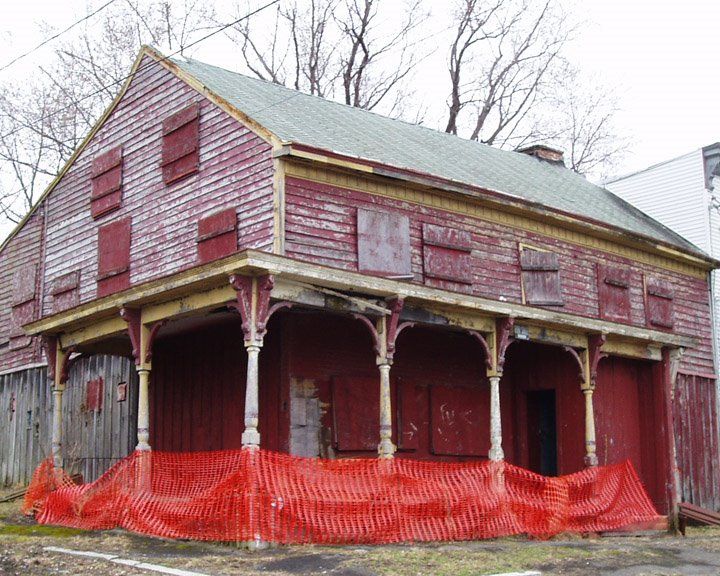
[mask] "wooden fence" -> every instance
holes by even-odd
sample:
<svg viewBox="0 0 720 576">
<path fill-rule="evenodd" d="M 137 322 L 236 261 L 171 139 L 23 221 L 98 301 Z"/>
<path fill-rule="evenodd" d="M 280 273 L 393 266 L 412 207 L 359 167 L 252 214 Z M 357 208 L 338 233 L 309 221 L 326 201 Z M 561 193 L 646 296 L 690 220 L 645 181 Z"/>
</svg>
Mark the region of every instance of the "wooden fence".
<svg viewBox="0 0 720 576">
<path fill-rule="evenodd" d="M 73 473 L 80 473 L 86 481 L 94 480 L 113 464 L 130 453 L 135 446 L 136 432 L 137 379 L 132 362 L 125 358 L 99 355 L 81 359 L 73 365 L 63 400 L 63 451 L 66 469 Z M 0 376 L 0 486 L 27 483 L 38 463 L 49 455 L 52 420 L 51 384 L 46 377 L 46 367 L 36 367 Z"/>
</svg>

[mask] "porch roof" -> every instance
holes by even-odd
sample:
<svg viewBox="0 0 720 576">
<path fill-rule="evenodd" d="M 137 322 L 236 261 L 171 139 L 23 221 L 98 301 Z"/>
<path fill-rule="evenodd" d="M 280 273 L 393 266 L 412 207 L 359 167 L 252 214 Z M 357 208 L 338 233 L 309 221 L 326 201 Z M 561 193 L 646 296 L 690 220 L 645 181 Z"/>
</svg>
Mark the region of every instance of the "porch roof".
<svg viewBox="0 0 720 576">
<path fill-rule="evenodd" d="M 273 274 L 278 281 L 271 295 L 273 299 L 293 301 L 301 305 L 345 311 L 359 311 L 374 315 L 384 314 L 384 298 L 402 297 L 410 307 L 437 311 L 436 318 L 444 318 L 447 325 L 484 331 L 493 318 L 513 316 L 517 322 L 583 335 L 597 333 L 650 346 L 693 347 L 697 345 L 696 338 L 517 304 L 498 301 L 400 281 L 333 269 L 255 250 L 246 250 L 226 258 L 155 281 L 149 282 L 44 318 L 24 326 L 28 334 L 60 334 L 63 348 L 69 348 L 123 333 L 128 328 L 118 313 L 122 307 L 143 308 L 143 322 L 148 323 L 198 314 L 221 307 L 235 299 L 235 291 L 227 279 L 234 273 L 249 275 Z M 345 306 L 338 306 L 338 300 L 350 303 Z M 574 345 L 573 341 L 559 343 Z"/>
</svg>

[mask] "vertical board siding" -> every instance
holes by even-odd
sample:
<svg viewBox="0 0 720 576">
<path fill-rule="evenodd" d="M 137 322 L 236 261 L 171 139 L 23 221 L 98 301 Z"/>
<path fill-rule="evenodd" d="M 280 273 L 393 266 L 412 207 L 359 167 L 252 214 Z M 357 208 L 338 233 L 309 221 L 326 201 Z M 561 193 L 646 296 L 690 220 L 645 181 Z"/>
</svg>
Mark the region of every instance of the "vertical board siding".
<svg viewBox="0 0 720 576">
<path fill-rule="evenodd" d="M 68 471 L 82 474 L 86 481 L 95 479 L 111 465 L 128 454 L 134 448 L 136 435 L 136 420 L 137 384 L 133 364 L 125 358 L 106 356 L 94 356 L 77 361 L 72 368 L 63 400 L 63 433 L 65 466 Z M 45 367 L 24 370 L 0 376 L 0 485 L 25 484 L 29 481 L 37 465 L 50 454 L 53 403 L 50 384 Z M 90 411 L 85 409 L 87 383 L 100 378 L 104 380 L 102 410 Z M 127 401 L 117 403 L 116 384 L 122 381 L 128 383 Z"/>
<path fill-rule="evenodd" d="M 674 332 L 699 339 L 698 347 L 687 350 L 682 360 L 683 369 L 708 373 L 714 371 L 707 281 L 637 263 L 626 258 L 571 244 L 563 240 L 503 226 L 479 219 L 294 177 L 288 177 L 286 184 L 286 254 L 291 257 L 349 270 L 358 270 L 356 212 L 358 208 L 392 211 L 410 217 L 411 257 L 413 281 L 429 286 L 458 291 L 459 284 L 424 275 L 423 264 L 422 226 L 426 225 L 447 226 L 451 221 L 454 228 L 468 233 L 471 237 L 472 295 L 521 304 L 522 300 L 518 247 L 520 243 L 554 252 L 559 259 L 563 306 L 552 306 L 554 310 L 594 318 L 599 317 L 597 270 L 598 263 L 627 269 L 630 306 L 628 324 L 646 327 L 644 276 L 651 276 L 668 284 L 674 291 Z"/>
<path fill-rule="evenodd" d="M 675 442 L 681 481 L 681 500 L 712 510 L 720 510 L 720 494 L 718 490 L 720 483 L 720 462 L 718 458 L 718 426 L 714 380 L 696 375 L 679 373 L 677 379 L 675 388 L 674 409 Z"/>
<path fill-rule="evenodd" d="M 97 226 L 132 216 L 130 278 L 133 285 L 161 277 L 197 265 L 197 220 L 222 208 L 235 208 L 238 214 L 238 246 L 270 251 L 273 243 L 272 159 L 269 145 L 166 70 L 146 59 L 119 104 L 49 197 L 49 215 L 45 277 L 47 285 L 59 276 L 80 269 L 79 303 L 95 299 L 97 270 Z M 167 185 L 162 180 L 162 119 L 193 104 L 199 105 L 199 171 L 177 182 Z M 119 209 L 93 222 L 90 211 L 92 159 L 99 153 L 119 144 L 123 149 L 123 202 Z M 52 314 L 52 300 L 46 298 L 43 313 Z"/>
</svg>

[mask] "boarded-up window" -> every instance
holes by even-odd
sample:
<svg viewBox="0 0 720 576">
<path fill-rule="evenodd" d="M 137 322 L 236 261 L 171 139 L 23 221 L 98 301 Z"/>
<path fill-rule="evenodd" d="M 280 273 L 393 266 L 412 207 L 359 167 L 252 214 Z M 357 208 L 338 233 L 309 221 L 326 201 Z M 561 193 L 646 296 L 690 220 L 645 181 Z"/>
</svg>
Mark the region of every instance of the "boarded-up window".
<svg viewBox="0 0 720 576">
<path fill-rule="evenodd" d="M 22 348 L 30 344 L 31 338 L 27 336 L 22 326 L 36 319 L 37 266 L 33 264 L 25 264 L 18 267 L 13 273 L 12 286 L 12 306 L 9 331 L 9 349 L 16 349 Z"/>
<path fill-rule="evenodd" d="M 79 279 L 80 275 L 79 271 L 73 271 L 57 277 L 52 283 L 51 292 L 53 299 L 53 312 L 59 312 L 73 307 L 79 304 Z"/>
<path fill-rule="evenodd" d="M 616 321 L 630 321 L 630 315 L 631 311 L 630 302 L 630 270 L 598 264 L 597 269 L 599 304 L 599 309 L 601 318 Z"/>
<path fill-rule="evenodd" d="M 92 180 L 91 213 L 95 219 L 120 207 L 122 198 L 122 180 L 123 158 L 122 147 L 116 147 L 94 158 L 91 173 Z"/>
<path fill-rule="evenodd" d="M 563 305 L 559 268 L 559 262 L 557 254 L 550 252 L 521 247 L 520 254 L 520 261 L 524 302 L 528 304 L 554 306 Z"/>
<path fill-rule="evenodd" d="M 12 303 L 14 307 L 34 299 L 36 294 L 37 276 L 37 266 L 34 264 L 25 264 L 17 268 L 13 274 L 13 298 Z"/>
<path fill-rule="evenodd" d="M 649 326 L 654 327 L 669 329 L 673 327 L 673 291 L 669 283 L 663 280 L 654 278 L 646 278 L 646 318 Z"/>
<path fill-rule="evenodd" d="M 410 241 L 409 217 L 399 214 L 358 208 L 357 215 L 358 267 L 359 271 L 374 274 L 393 277 L 412 277 Z"/>
<path fill-rule="evenodd" d="M 424 223 L 423 228 L 423 258 L 425 277 L 468 284 L 472 284 L 472 259 L 471 255 L 472 239 L 470 232 Z"/>
<path fill-rule="evenodd" d="M 87 411 L 98 411 L 102 410 L 104 387 L 104 382 L 102 377 L 95 379 L 87 382 L 86 393 L 86 399 L 85 406 Z"/>
<path fill-rule="evenodd" d="M 199 220 L 197 237 L 198 251 L 198 261 L 206 262 L 229 255 L 237 250 L 237 214 L 235 208 L 228 208 Z"/>
<path fill-rule="evenodd" d="M 98 231 L 98 298 L 127 288 L 130 284 L 129 268 L 130 262 L 131 221 L 129 217 L 100 227 Z"/>
<path fill-rule="evenodd" d="M 357 377 L 334 377 L 332 383 L 333 426 L 335 446 L 338 451 L 376 451 L 379 441 L 379 378 Z"/>
<path fill-rule="evenodd" d="M 163 176 L 163 181 L 167 184 L 175 182 L 197 171 L 199 164 L 199 104 L 194 104 L 163 120 L 162 166 Z"/>
<path fill-rule="evenodd" d="M 489 430 L 488 417 L 489 413 L 488 396 L 480 387 L 456 387 L 437 385 L 431 388 L 431 440 L 433 453 L 437 455 L 470 456 L 482 456 L 487 454 L 489 447 Z"/>
</svg>

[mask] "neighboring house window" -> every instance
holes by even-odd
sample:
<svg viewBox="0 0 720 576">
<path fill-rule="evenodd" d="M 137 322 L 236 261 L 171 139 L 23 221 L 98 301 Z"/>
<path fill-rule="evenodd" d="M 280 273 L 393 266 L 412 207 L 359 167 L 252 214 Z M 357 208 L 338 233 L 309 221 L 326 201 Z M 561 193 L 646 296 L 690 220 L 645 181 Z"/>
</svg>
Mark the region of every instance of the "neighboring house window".
<svg viewBox="0 0 720 576">
<path fill-rule="evenodd" d="M 130 218 L 126 218 L 103 226 L 98 229 L 98 288 L 97 296 L 101 297 L 128 288 L 130 284 L 129 268 L 130 262 L 131 222 Z"/>
<path fill-rule="evenodd" d="M 52 283 L 51 294 L 53 297 L 53 312 L 56 313 L 73 307 L 79 304 L 79 283 L 80 273 L 76 270 L 57 277 Z"/>
<path fill-rule="evenodd" d="M 93 218 L 98 218 L 120 207 L 122 198 L 122 182 L 123 154 L 122 147 L 116 147 L 94 158 L 92 165 L 91 175 L 92 179 L 91 212 Z"/>
<path fill-rule="evenodd" d="M 37 269 L 37 264 L 25 264 L 17 268 L 13 273 L 12 298 L 12 306 L 9 339 L 9 349 L 16 349 L 23 348 L 30 344 L 31 338 L 27 336 L 22 326 L 34 320 L 36 315 Z"/>
<path fill-rule="evenodd" d="M 163 181 L 167 184 L 173 183 L 197 171 L 199 166 L 199 104 L 194 104 L 167 118 L 163 122 L 162 163 Z"/>
<path fill-rule="evenodd" d="M 646 288 L 646 317 L 648 326 L 667 329 L 673 328 L 673 303 L 674 293 L 668 282 L 657 278 L 646 278 L 645 286 Z"/>
<path fill-rule="evenodd" d="M 614 321 L 629 322 L 631 313 L 630 298 L 630 270 L 626 269 L 598 264 L 597 271 L 599 306 L 600 317 L 606 319 Z"/>
<path fill-rule="evenodd" d="M 199 219 L 198 223 L 197 240 L 198 261 L 202 263 L 214 260 L 234 253 L 238 248 L 237 233 L 237 214 L 235 208 L 229 208 Z"/>
<path fill-rule="evenodd" d="M 424 272 L 426 277 L 472 285 L 472 238 L 470 232 L 426 223 L 423 226 L 423 258 Z"/>
<path fill-rule="evenodd" d="M 409 221 L 407 216 L 395 213 L 358 208 L 357 216 L 358 268 L 360 272 L 392 277 L 412 278 Z"/>
<path fill-rule="evenodd" d="M 520 245 L 520 263 L 523 294 L 523 302 L 532 305 L 559 306 L 563 305 L 559 262 L 558 255 L 552 252 L 531 248 Z"/>
</svg>

